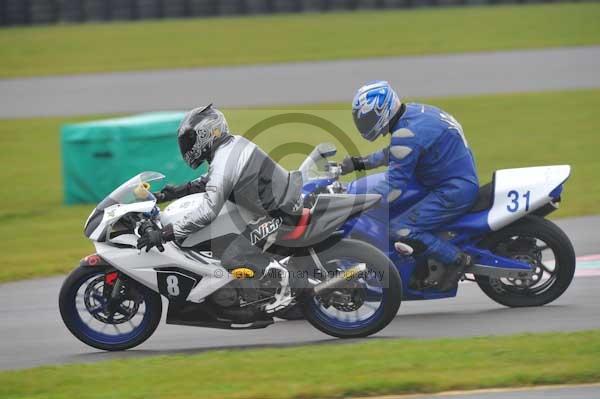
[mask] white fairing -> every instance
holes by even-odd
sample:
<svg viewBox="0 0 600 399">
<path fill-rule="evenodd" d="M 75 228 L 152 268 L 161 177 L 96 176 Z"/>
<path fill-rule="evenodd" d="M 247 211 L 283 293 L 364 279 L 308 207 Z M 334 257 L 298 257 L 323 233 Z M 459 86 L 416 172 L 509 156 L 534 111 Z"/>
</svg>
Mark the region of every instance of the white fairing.
<svg viewBox="0 0 600 399">
<path fill-rule="evenodd" d="M 497 230 L 528 214 L 543 206 L 551 201 L 550 193 L 569 177 L 571 169 L 569 165 L 533 167 L 501 170 L 496 171 L 495 179 L 494 202 L 488 216 L 488 223 L 492 230 Z"/>
<path fill-rule="evenodd" d="M 216 219 L 208 226 L 196 232 L 189 235 L 182 243 L 182 247 L 192 247 L 200 243 L 222 236 L 229 234 L 239 235 L 243 231 L 250 220 L 251 215 L 245 213 L 243 209 L 238 207 L 228 200 L 219 213 Z M 175 223 L 185 217 L 191 211 L 198 208 L 203 194 L 192 194 L 171 203 L 160 215 L 162 225 L 171 223 Z"/>
<path fill-rule="evenodd" d="M 174 201 L 160 213 L 160 219 L 162 224 L 165 225 L 177 222 L 178 221 L 185 217 L 185 215 L 197 208 L 202 203 L 203 193 L 197 193 L 199 194 L 194 194 L 183 197 Z"/>
<path fill-rule="evenodd" d="M 185 299 L 192 302 L 201 302 L 208 296 L 232 280 L 232 275 L 207 253 L 198 253 L 191 251 L 186 251 L 173 243 L 164 244 L 165 251 L 161 253 L 157 248 L 153 248 L 148 252 L 136 250 L 138 238 L 135 234 L 122 234 L 112 238 L 106 242 L 100 242 L 107 238 L 113 225 L 126 214 L 151 213 L 157 203 L 153 200 L 127 204 L 118 203 L 104 209 L 102 220 L 89 237 L 94 243 L 98 254 L 113 266 L 148 287 L 159 292 L 158 275 L 162 272 L 155 269 L 174 267 L 184 269 L 202 277 L 195 281 L 195 285 Z M 194 196 L 189 196 L 174 202 L 161 216 L 161 224 L 169 223 L 177 218 L 182 216 L 194 206 Z M 168 271 L 168 275 L 179 274 L 174 271 Z M 101 237 L 105 233 L 107 237 Z"/>
<path fill-rule="evenodd" d="M 104 211 L 103 217 L 101 222 L 98 226 L 92 233 L 89 238 L 94 241 L 101 239 L 100 235 L 104 232 L 110 232 L 110 227 L 124 215 L 128 213 L 143 213 L 152 211 L 155 205 L 155 201 L 145 201 L 129 204 L 116 204 L 106 208 Z"/>
<path fill-rule="evenodd" d="M 201 302 L 209 295 L 229 282 L 234 278 L 222 267 L 218 261 L 199 253 L 194 253 L 194 258 L 172 243 L 164 243 L 165 251 L 161 253 L 155 247 L 148 252 L 138 250 L 134 248 L 122 248 L 100 242 L 94 242 L 98 254 L 116 268 L 148 287 L 159 292 L 156 268 L 167 267 L 177 267 L 188 270 L 203 277 L 200 281 L 190 292 L 186 299 L 192 302 Z M 137 237 L 130 235 L 119 236 L 120 243 L 133 243 L 137 242 Z"/>
</svg>

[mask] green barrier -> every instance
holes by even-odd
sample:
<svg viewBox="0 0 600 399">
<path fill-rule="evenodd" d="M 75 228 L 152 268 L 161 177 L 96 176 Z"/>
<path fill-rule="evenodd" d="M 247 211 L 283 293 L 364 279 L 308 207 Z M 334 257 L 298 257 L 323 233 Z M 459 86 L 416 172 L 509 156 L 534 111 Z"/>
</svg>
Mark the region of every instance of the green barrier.
<svg viewBox="0 0 600 399">
<path fill-rule="evenodd" d="M 64 200 L 65 204 L 97 203 L 123 182 L 142 171 L 150 170 L 163 173 L 166 177 L 166 182 L 174 184 L 181 183 L 194 179 L 206 172 L 205 164 L 194 171 L 184 163 L 179 152 L 176 136 L 176 131 L 185 113 L 179 112 L 158 112 L 119 118 L 64 125 L 61 129 L 61 139 Z"/>
</svg>

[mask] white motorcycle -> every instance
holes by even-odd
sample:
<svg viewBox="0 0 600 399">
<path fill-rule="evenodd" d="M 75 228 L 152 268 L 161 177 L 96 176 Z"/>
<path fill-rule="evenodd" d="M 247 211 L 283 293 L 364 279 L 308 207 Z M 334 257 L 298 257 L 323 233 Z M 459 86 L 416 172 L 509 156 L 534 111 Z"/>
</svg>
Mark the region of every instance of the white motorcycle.
<svg viewBox="0 0 600 399">
<path fill-rule="evenodd" d="M 245 227 L 248 219 L 243 210 L 228 202 L 213 223 L 182 241 L 165 243 L 163 253 L 154 248 L 148 252 L 135 249 L 141 228 L 149 223 L 157 227 L 176 221 L 192 209 L 203 194 L 194 194 L 174 201 L 161 213 L 149 185 L 165 177 L 158 172 L 144 172 L 127 181 L 97 205 L 85 223 L 85 234 L 95 245 L 96 253 L 85 258 L 63 283 L 59 298 L 60 312 L 66 327 L 82 342 L 103 350 L 125 350 L 139 345 L 151 336 L 160 322 L 162 310 L 161 295 L 168 299 L 167 324 L 173 324 L 226 329 L 256 329 L 272 325 L 274 316 L 283 315 L 292 307 L 301 308 L 305 318 L 316 328 L 329 335 L 342 338 L 364 337 L 380 331 L 395 317 L 402 298 L 402 283 L 399 274 L 391 262 L 380 250 L 365 242 L 343 238 L 338 231 L 346 220 L 376 205 L 381 198 L 377 195 L 322 194 L 318 196 L 311 209 L 305 209 L 296 227 L 269 248 L 270 264 L 261 276 L 244 266 L 230 271 L 221 265 L 219 258 L 223 250 Z"/>
</svg>

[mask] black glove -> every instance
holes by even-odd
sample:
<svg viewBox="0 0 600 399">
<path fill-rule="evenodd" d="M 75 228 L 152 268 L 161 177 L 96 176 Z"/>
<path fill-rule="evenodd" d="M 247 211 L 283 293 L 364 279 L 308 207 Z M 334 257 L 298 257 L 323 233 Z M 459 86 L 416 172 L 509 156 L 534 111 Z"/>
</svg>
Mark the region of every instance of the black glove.
<svg viewBox="0 0 600 399">
<path fill-rule="evenodd" d="M 203 177 L 202 179 L 193 181 L 180 185 L 167 185 L 159 192 L 154 193 L 154 195 L 157 199 L 158 202 L 165 202 L 174 200 L 192 194 L 198 193 L 205 192 L 206 181 Z"/>
<path fill-rule="evenodd" d="M 174 236 L 173 227 L 171 224 L 167 225 L 161 229 L 158 229 L 153 225 L 149 223 L 147 224 L 141 224 L 140 229 L 141 237 L 138 239 L 137 246 L 138 249 L 142 249 L 146 246 L 146 253 L 153 247 L 157 247 L 160 252 L 164 251 L 163 243 L 174 240 Z"/>
<path fill-rule="evenodd" d="M 347 156 L 342 160 L 341 167 L 341 171 L 342 175 L 350 173 L 354 171 L 361 171 L 365 169 L 364 160 L 359 157 L 353 157 Z"/>
</svg>

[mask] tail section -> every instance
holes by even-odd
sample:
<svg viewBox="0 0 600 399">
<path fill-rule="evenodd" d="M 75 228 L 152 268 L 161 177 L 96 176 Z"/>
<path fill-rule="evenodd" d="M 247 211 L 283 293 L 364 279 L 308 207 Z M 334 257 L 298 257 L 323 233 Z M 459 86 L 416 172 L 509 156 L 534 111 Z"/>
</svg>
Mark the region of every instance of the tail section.
<svg viewBox="0 0 600 399">
<path fill-rule="evenodd" d="M 563 183 L 569 178 L 571 169 L 570 165 L 558 165 L 554 166 L 545 166 L 498 170 L 495 174 L 494 196 L 493 203 L 488 215 L 488 224 L 492 230 L 497 230 L 552 202 L 558 201 Z"/>
</svg>

